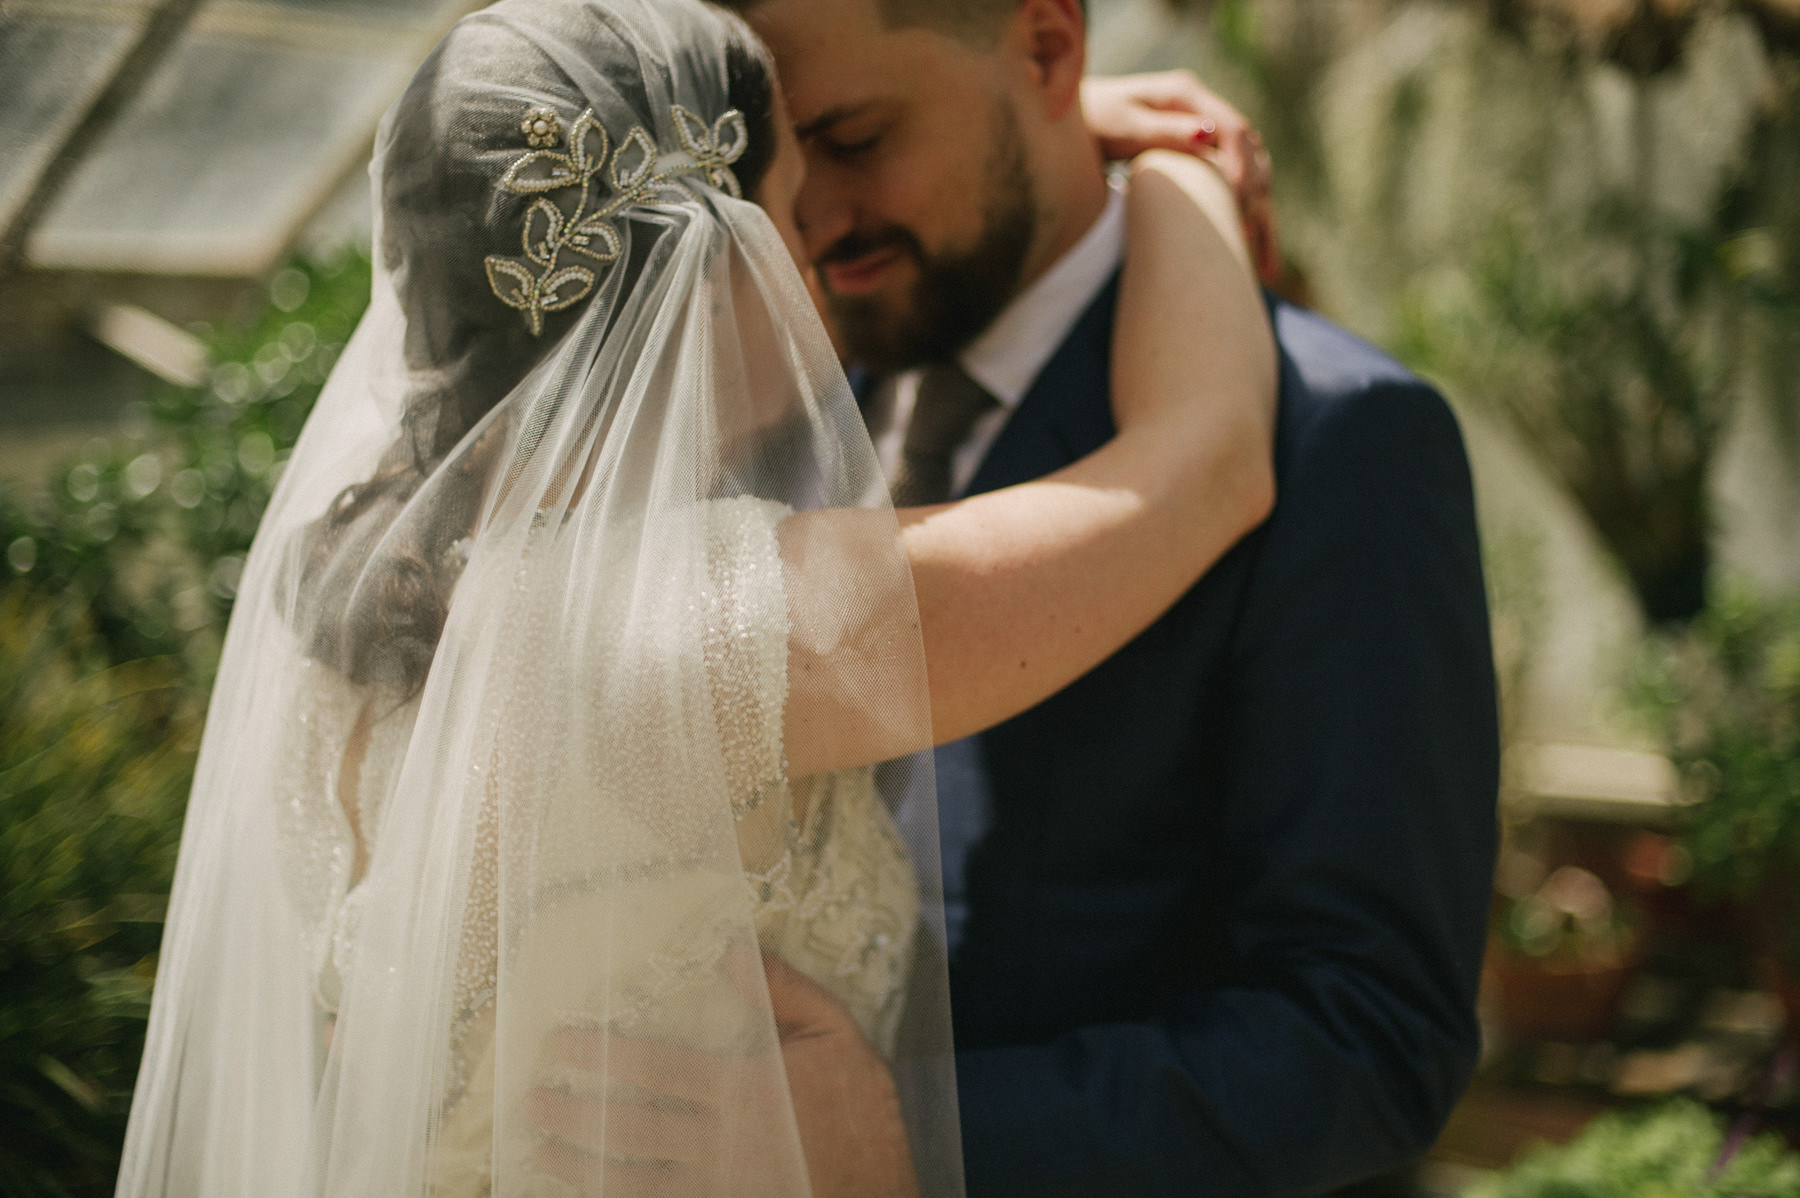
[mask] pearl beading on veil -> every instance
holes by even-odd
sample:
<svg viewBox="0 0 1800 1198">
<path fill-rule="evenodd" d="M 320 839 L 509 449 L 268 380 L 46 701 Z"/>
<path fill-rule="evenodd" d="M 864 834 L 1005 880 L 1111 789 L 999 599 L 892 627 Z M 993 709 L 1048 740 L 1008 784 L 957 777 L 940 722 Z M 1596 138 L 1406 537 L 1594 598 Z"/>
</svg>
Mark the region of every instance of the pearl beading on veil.
<svg viewBox="0 0 1800 1198">
<path fill-rule="evenodd" d="M 553 149 L 561 132 L 555 112 L 537 107 L 528 112 L 520 127 L 533 149 L 510 164 L 498 186 L 517 195 L 537 197 L 526 212 L 521 242 L 528 265 L 496 254 L 484 261 L 492 292 L 504 303 L 524 312 L 534 336 L 541 335 L 544 315 L 573 306 L 590 295 L 599 277 L 585 265 L 559 265 L 564 252 L 579 253 L 604 266 L 617 262 L 624 246 L 615 222 L 626 209 L 671 189 L 692 196 L 683 179 L 698 175 L 710 186 L 741 200 L 741 189 L 730 167 L 745 153 L 750 139 L 745 118 L 738 109 L 729 109 L 711 125 L 679 104 L 670 107 L 681 149 L 662 154 L 643 127 L 634 127 L 615 149 L 591 108 L 583 111 L 569 131 L 567 154 Z M 591 180 L 606 167 L 614 198 L 589 213 Z M 574 212 L 568 215 L 552 195 L 574 191 Z"/>
</svg>

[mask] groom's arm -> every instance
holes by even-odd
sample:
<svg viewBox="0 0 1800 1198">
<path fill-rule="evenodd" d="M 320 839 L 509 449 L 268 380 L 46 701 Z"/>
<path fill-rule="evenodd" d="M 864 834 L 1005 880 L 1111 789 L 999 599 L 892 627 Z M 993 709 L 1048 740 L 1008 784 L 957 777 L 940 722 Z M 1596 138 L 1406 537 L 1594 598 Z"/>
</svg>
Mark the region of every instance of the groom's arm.
<svg viewBox="0 0 1800 1198">
<path fill-rule="evenodd" d="M 1298 437 L 1243 605 L 1226 703 L 1225 823 L 1224 936 L 1235 963 L 1228 984 L 1183 995 L 1153 1020 L 1085 1027 L 1046 1045 L 959 1053 L 958 1078 L 971 1195 L 1310 1194 L 1405 1163 L 1428 1147 L 1464 1087 L 1478 1049 L 1474 1002 L 1494 849 L 1498 735 L 1488 631 L 1469 478 L 1459 434 L 1444 402 L 1422 384 L 1387 384 L 1338 401 Z"/>
</svg>

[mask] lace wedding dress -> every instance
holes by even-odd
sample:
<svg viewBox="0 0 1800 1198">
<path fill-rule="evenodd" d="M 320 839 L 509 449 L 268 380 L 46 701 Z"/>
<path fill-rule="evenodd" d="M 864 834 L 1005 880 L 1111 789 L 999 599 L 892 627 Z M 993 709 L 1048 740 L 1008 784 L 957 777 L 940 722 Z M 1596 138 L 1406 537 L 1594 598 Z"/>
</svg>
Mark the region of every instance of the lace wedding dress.
<svg viewBox="0 0 1800 1198">
<path fill-rule="evenodd" d="M 818 981 L 844 1004 L 877 1050 L 892 1055 L 921 910 L 914 868 L 867 766 L 789 782 L 782 755 L 789 629 L 777 529 L 786 505 L 740 498 L 711 503 L 693 513 L 703 528 L 711 586 L 688 607 L 702 650 L 727 770 L 746 895 L 760 948 Z M 681 832 L 668 826 L 652 795 L 605 830 L 639 860 L 640 877 L 556 888 L 515 968 L 515 983 L 536 992 L 548 1012 L 584 1009 L 594 979 L 567 955 L 598 927 L 622 928 L 638 945 L 622 953 L 639 964 L 633 976 L 607 980 L 626 999 L 608 1011 L 608 1031 L 728 1052 L 740 1035 L 742 999 L 709 971 L 727 950 L 730 936 L 715 923 L 727 900 L 693 881 L 676 859 Z M 332 1021 L 357 950 L 364 872 L 417 717 L 418 700 L 388 706 L 318 661 L 299 661 L 300 700 L 275 773 L 283 780 L 284 881 L 300 905 L 319 1018 Z M 490 851 L 475 873 L 473 909 L 458 966 L 457 1041 L 432 1192 L 446 1198 L 488 1195 L 493 1131 L 495 940 L 482 932 L 497 901 L 496 856 Z M 533 715 L 527 702 L 497 725 L 491 758 L 493 776 L 536 772 L 513 756 L 527 751 Z M 551 1063 L 533 1080 L 566 1089 L 580 1086 L 579 1072 Z M 678 644 L 611 646 L 607 655 L 647 656 Z M 616 662 L 570 662 L 575 671 L 618 669 Z M 512 651 L 535 652 L 527 627 Z M 580 806 L 585 796 L 571 793 L 560 800 Z M 461 587 L 484 585 L 466 574 Z"/>
</svg>

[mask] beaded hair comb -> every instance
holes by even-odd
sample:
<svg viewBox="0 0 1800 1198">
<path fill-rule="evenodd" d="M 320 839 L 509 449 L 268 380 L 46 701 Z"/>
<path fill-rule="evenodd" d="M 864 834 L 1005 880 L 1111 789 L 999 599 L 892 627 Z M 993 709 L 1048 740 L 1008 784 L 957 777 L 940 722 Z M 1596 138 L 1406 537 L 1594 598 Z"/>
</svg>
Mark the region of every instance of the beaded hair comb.
<svg viewBox="0 0 1800 1198">
<path fill-rule="evenodd" d="M 529 109 L 520 127 L 531 149 L 511 164 L 498 185 L 516 195 L 537 197 L 527 210 L 522 235 L 524 261 L 491 254 L 484 261 L 492 292 L 505 304 L 523 311 L 534 336 L 542 333 L 545 314 L 565 309 L 588 297 L 597 282 L 596 272 L 582 264 L 563 264 L 564 253 L 579 254 L 603 266 L 617 261 L 624 246 L 615 220 L 630 207 L 669 191 L 692 196 L 687 180 L 694 177 L 738 199 L 742 192 L 730 167 L 745 153 L 749 138 L 745 118 L 738 109 L 728 110 L 711 125 L 677 104 L 671 108 L 680 149 L 661 154 L 642 126 L 635 127 L 615 148 L 591 109 L 584 110 L 568 131 L 566 153 L 556 148 L 564 135 L 558 115 L 547 107 Z M 593 209 L 592 180 L 606 168 L 612 198 Z M 573 212 L 564 209 L 572 197 Z"/>
</svg>

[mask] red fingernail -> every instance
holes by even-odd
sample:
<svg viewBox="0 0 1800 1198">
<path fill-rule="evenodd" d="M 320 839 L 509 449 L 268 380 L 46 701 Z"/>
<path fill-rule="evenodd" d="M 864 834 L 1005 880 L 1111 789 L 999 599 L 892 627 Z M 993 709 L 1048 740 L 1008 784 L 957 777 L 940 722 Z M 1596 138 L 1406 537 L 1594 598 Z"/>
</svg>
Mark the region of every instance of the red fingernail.
<svg viewBox="0 0 1800 1198">
<path fill-rule="evenodd" d="M 1193 142 L 1200 146 L 1211 146 L 1216 144 L 1216 127 L 1208 120 L 1202 123 L 1201 127 L 1193 136 Z"/>
</svg>

